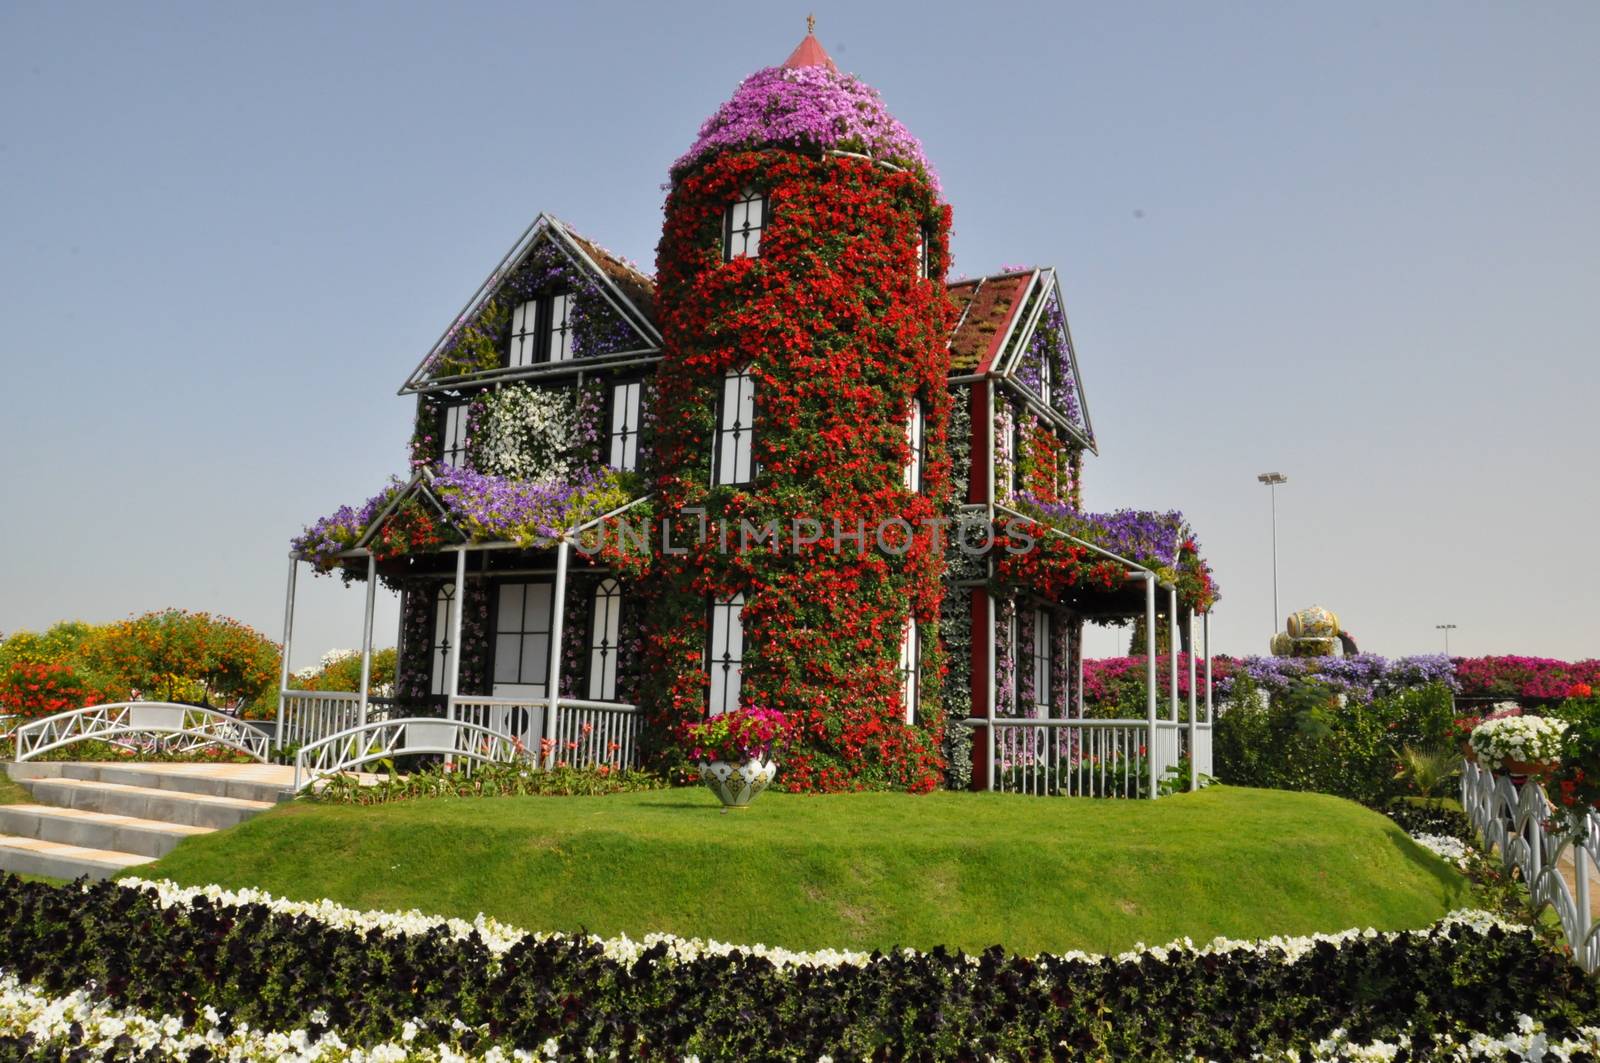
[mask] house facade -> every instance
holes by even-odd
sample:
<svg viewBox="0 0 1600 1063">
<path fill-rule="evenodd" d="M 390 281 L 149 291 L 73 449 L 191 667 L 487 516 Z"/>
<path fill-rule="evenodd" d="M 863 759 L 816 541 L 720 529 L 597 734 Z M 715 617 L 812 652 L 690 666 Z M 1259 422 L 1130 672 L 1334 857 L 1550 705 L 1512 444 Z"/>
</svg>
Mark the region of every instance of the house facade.
<svg viewBox="0 0 1600 1063">
<path fill-rule="evenodd" d="M 1148 757 L 1155 739 L 1157 602 L 1168 618 L 1174 656 L 1216 596 L 1193 536 L 1177 513 L 1088 514 L 1083 508 L 1083 461 L 1097 449 L 1058 277 L 1052 268 L 1013 269 L 976 279 L 948 280 L 950 210 L 919 144 L 864 83 L 841 74 L 810 33 L 785 63 L 750 76 L 673 167 L 653 276 L 548 215 L 537 218 L 407 379 L 400 394 L 417 404 L 408 473 L 367 502 L 316 521 L 293 543 L 286 639 L 292 634 L 294 576 L 302 562 L 402 594 L 396 699 L 337 704 L 284 687 L 285 732 L 305 741 L 376 713 L 468 719 L 578 761 L 682 760 L 685 725 L 750 704 L 789 712 L 801 737 L 785 757 L 782 784 L 805 790 L 995 785 L 1090 756 L 1077 690 L 1083 623 L 1141 617 L 1150 643 L 1150 730 L 1139 754 L 1119 738 L 1118 757 Z M 1178 662 L 1173 656 L 1169 710 L 1176 721 Z"/>
</svg>

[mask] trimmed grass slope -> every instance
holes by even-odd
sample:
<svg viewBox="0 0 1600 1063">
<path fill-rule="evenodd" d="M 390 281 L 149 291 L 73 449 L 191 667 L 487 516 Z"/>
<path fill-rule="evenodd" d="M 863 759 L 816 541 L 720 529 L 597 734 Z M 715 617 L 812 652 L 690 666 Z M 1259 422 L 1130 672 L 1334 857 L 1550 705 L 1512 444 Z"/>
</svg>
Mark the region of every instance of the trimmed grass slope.
<svg viewBox="0 0 1600 1063">
<path fill-rule="evenodd" d="M 1215 787 L 1151 803 L 975 794 L 809 796 L 767 793 L 746 812 L 721 815 L 708 793 L 691 789 L 601 797 L 426 800 L 367 808 L 297 803 L 280 807 L 227 831 L 184 841 L 169 857 L 138 870 L 141 877 L 262 889 L 293 899 L 329 898 L 361 908 L 407 908 L 468 917 L 480 911 L 529 929 L 641 934 L 652 931 L 808 949 L 958 946 L 972 951 L 998 943 L 1018 952 L 1119 949 L 1182 937 L 1255 937 L 1371 926 L 1386 930 L 1419 927 L 1471 901 L 1465 878 L 1413 843 L 1386 818 L 1350 802 L 1322 795 Z"/>
</svg>

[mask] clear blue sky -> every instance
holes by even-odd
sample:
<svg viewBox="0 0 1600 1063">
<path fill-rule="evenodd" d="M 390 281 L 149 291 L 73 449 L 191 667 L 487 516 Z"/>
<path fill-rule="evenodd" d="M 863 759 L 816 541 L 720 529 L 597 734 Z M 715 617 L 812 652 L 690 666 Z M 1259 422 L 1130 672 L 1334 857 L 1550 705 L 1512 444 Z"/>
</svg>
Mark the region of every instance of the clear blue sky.
<svg viewBox="0 0 1600 1063">
<path fill-rule="evenodd" d="M 1437 622 L 1456 622 L 1453 651 L 1600 656 L 1596 410 L 1600 324 L 1600 6 L 1590 3 L 1090 4 L 818 4 L 818 36 L 844 68 L 864 76 L 926 145 L 954 206 L 957 273 L 1029 261 L 1059 266 L 1102 453 L 1086 474 L 1090 507 L 1179 507 L 1192 518 L 1225 591 L 1216 626 L 1219 650 L 1263 652 L 1271 617 L 1268 499 L 1257 472 L 1286 471 L 1280 502 L 1283 608 L 1324 603 L 1372 650 L 1394 655 L 1438 648 Z M 804 5 L 52 3 L 0 3 L 0 433 L 0 631 L 177 606 L 225 612 L 278 636 L 287 539 L 311 518 L 368 495 L 404 464 L 411 405 L 393 392 L 501 254 L 540 209 L 641 263 L 653 263 L 666 168 L 746 73 L 782 60 L 804 32 Z M 324 578 L 302 600 L 296 660 L 359 640 L 360 592 Z M 1096 634 L 1089 652 L 1112 653 L 1121 636 Z"/>
</svg>

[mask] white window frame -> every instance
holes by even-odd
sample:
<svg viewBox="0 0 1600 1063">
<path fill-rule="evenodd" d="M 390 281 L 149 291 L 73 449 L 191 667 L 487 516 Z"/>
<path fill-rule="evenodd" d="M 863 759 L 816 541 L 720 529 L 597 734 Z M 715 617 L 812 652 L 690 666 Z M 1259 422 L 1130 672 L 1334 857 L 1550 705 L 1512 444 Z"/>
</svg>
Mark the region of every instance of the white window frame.
<svg viewBox="0 0 1600 1063">
<path fill-rule="evenodd" d="M 643 381 L 634 380 L 614 384 L 611 389 L 611 410 L 609 440 L 609 467 L 623 471 L 637 470 Z"/>
<path fill-rule="evenodd" d="M 456 402 L 444 407 L 441 423 L 441 463 L 447 467 L 459 469 L 466 467 L 468 443 L 467 437 L 469 402 Z"/>
<path fill-rule="evenodd" d="M 570 361 L 572 357 L 572 329 L 571 314 L 573 307 L 573 299 L 571 293 L 556 293 L 547 297 L 547 320 L 545 349 L 546 353 L 545 361 L 552 363 Z"/>
<path fill-rule="evenodd" d="M 706 666 L 709 680 L 708 691 L 708 714 L 713 716 L 738 709 L 742 686 L 742 671 L 744 660 L 744 631 L 741 615 L 746 601 L 741 591 L 725 599 L 712 599 L 710 606 L 710 629 L 706 657 Z"/>
<path fill-rule="evenodd" d="M 912 400 L 911 411 L 907 421 L 907 433 L 908 459 L 903 472 L 903 482 L 905 487 L 912 492 L 920 492 L 922 488 L 922 473 L 924 461 L 924 414 L 922 401 L 918 398 Z"/>
<path fill-rule="evenodd" d="M 918 624 L 914 616 L 908 619 L 903 633 L 899 665 L 904 722 L 909 725 L 915 724 L 920 697 L 920 644 Z"/>
<path fill-rule="evenodd" d="M 1032 661 L 1035 705 L 1039 716 L 1049 717 L 1051 709 L 1051 691 L 1050 686 L 1052 666 L 1051 613 L 1047 608 L 1039 607 L 1034 610 Z"/>
<path fill-rule="evenodd" d="M 753 456 L 755 405 L 754 380 L 748 369 L 730 372 L 724 378 L 717 411 L 717 430 L 714 436 L 711 486 L 736 486 L 754 483 L 756 469 Z"/>
<path fill-rule="evenodd" d="M 1049 407 L 1051 403 L 1052 383 L 1052 368 L 1048 353 L 1041 362 L 1039 385 L 1040 397 L 1044 406 Z"/>
<path fill-rule="evenodd" d="M 743 257 L 759 257 L 761 239 L 768 222 L 768 206 L 766 196 L 754 189 L 747 188 L 741 193 L 741 197 L 729 206 L 724 213 L 723 240 L 723 255 L 725 263 Z"/>
<path fill-rule="evenodd" d="M 920 227 L 917 245 L 917 267 L 919 279 L 928 279 L 931 275 L 930 231 L 925 227 Z"/>
<path fill-rule="evenodd" d="M 496 696 L 520 696 L 547 697 L 549 654 L 560 650 L 552 644 L 554 586 L 550 580 L 504 582 L 496 585 L 494 657 L 492 681 Z M 544 599 L 542 612 L 535 605 L 530 612 L 530 600 Z M 506 614 L 512 603 L 512 591 L 516 591 L 513 617 Z M 530 660 L 529 648 L 536 651 Z M 542 659 L 537 651 L 542 646 Z M 515 627 L 507 623 L 514 619 Z"/>
<path fill-rule="evenodd" d="M 524 302 L 515 307 L 512 314 L 511 337 L 508 353 L 508 367 L 522 367 L 537 364 L 539 360 L 539 338 L 538 323 L 540 316 L 540 299 L 536 298 Z"/>
<path fill-rule="evenodd" d="M 596 586 L 593 597 L 589 647 L 588 696 L 590 700 L 611 701 L 616 699 L 617 680 L 620 655 L 620 620 L 622 604 L 622 591 L 617 579 L 607 578 Z"/>
<path fill-rule="evenodd" d="M 430 681 L 430 694 L 437 696 L 447 694 L 451 644 L 450 639 L 451 623 L 455 602 L 455 584 L 443 583 L 434 595 L 434 627 L 431 640 L 431 653 L 432 665 Z"/>
</svg>

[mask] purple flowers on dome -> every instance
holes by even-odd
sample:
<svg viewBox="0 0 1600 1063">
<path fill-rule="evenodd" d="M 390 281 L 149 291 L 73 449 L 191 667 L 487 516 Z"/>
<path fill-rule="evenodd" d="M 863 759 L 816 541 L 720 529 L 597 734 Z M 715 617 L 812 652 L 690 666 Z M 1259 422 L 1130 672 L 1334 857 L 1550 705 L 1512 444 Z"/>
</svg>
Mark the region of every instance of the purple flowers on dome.
<svg viewBox="0 0 1600 1063">
<path fill-rule="evenodd" d="M 905 166 L 923 173 L 937 195 L 941 186 L 919 140 L 888 112 L 878 92 L 852 75 L 838 74 L 818 65 L 798 68 L 770 67 L 746 77 L 734 94 L 702 126 L 695 144 L 670 167 L 674 181 L 712 153 L 771 145 L 857 152 L 885 162 Z"/>
</svg>

